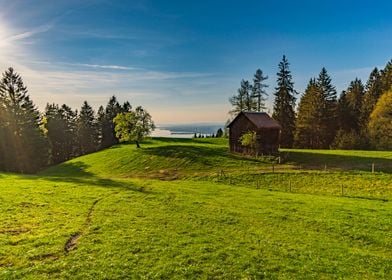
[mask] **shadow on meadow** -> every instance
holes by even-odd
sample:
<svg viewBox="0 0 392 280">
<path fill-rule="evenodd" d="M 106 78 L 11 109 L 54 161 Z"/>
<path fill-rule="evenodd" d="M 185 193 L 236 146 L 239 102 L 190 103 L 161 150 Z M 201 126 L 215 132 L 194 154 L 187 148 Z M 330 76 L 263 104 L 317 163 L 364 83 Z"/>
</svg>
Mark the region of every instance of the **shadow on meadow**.
<svg viewBox="0 0 392 280">
<path fill-rule="evenodd" d="M 372 164 L 374 164 L 375 173 L 376 172 L 392 173 L 392 159 L 387 158 L 373 157 L 361 156 L 359 153 L 355 155 L 333 154 L 319 153 L 315 150 L 316 151 L 309 152 L 309 150 L 304 151 L 296 150 L 292 151 L 288 150 L 288 151 L 283 152 L 287 158 L 287 163 L 296 165 L 300 165 L 305 168 L 314 169 L 324 169 L 326 165 L 328 168 L 339 169 L 357 171 L 365 171 L 372 172 Z M 368 153 L 365 150 L 364 153 Z"/>
<path fill-rule="evenodd" d="M 209 168 L 212 166 L 220 167 L 220 166 L 232 163 L 237 164 L 241 161 L 244 163 L 260 163 L 260 161 L 254 158 L 233 154 L 229 152 L 227 147 L 216 147 L 202 146 L 170 145 L 166 145 L 168 146 L 163 146 L 144 148 L 143 152 L 149 155 L 158 156 L 164 158 L 169 158 L 186 159 L 195 164 Z"/>
<path fill-rule="evenodd" d="M 42 179 L 55 182 L 61 182 L 79 184 L 82 186 L 95 186 L 113 188 L 119 188 L 132 191 L 146 192 L 143 186 L 139 186 L 129 181 L 125 182 L 113 180 L 108 178 L 102 178 L 91 172 L 87 171 L 88 165 L 82 162 L 68 162 L 61 164 L 60 172 L 56 167 L 50 168 L 38 174 L 35 178 L 38 179 Z"/>
</svg>

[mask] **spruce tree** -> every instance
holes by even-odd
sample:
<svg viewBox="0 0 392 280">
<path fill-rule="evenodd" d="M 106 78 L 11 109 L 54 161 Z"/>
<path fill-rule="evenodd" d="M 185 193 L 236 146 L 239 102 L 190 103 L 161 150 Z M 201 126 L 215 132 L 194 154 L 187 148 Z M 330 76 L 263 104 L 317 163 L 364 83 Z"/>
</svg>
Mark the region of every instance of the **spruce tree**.
<svg viewBox="0 0 392 280">
<path fill-rule="evenodd" d="M 345 98 L 350 114 L 349 116 L 340 117 L 341 121 L 345 121 L 346 131 L 348 126 L 349 130 L 353 130 L 357 133 L 359 133 L 361 127 L 360 120 L 362 104 L 363 99 L 364 95 L 364 87 L 360 79 L 356 79 L 351 82 L 345 94 Z"/>
<path fill-rule="evenodd" d="M 347 132 L 351 130 L 352 127 L 351 122 L 351 118 L 352 114 L 350 108 L 350 106 L 347 99 L 347 95 L 346 91 L 342 91 L 342 92 L 338 100 L 338 129 L 344 131 L 342 132 Z"/>
<path fill-rule="evenodd" d="M 121 108 L 121 112 L 126 113 L 131 111 L 132 109 L 132 108 L 131 104 L 127 101 L 125 101 L 122 106 Z"/>
<path fill-rule="evenodd" d="M 47 104 L 45 112 L 45 118 L 46 120 L 45 127 L 47 131 L 47 137 L 49 141 L 50 145 L 51 153 L 51 158 L 50 162 L 54 164 L 66 161 L 78 155 L 76 143 L 77 138 L 76 129 L 76 112 L 73 112 L 71 108 L 64 104 L 60 107 L 56 104 Z"/>
<path fill-rule="evenodd" d="M 79 113 L 78 122 L 78 138 L 81 154 L 85 154 L 95 152 L 98 148 L 98 136 L 99 134 L 94 112 L 91 106 L 85 100 Z"/>
<path fill-rule="evenodd" d="M 380 71 L 380 75 L 381 75 L 380 79 L 381 85 L 381 91 L 384 92 L 389 91 L 392 87 L 392 60 L 386 64 L 386 65 L 384 69 Z"/>
<path fill-rule="evenodd" d="M 130 111 L 131 107 L 129 103 L 126 104 L 122 107 L 117 100 L 115 96 L 112 96 L 109 101 L 106 107 L 104 112 L 98 112 L 98 121 L 100 125 L 101 141 L 101 148 L 105 148 L 109 147 L 118 143 L 118 141 L 115 135 L 113 119 L 120 113 L 126 111 Z"/>
<path fill-rule="evenodd" d="M 251 111 L 255 111 L 260 112 L 266 109 L 265 103 L 266 99 L 267 95 L 268 96 L 265 90 L 265 89 L 269 86 L 264 83 L 263 82 L 268 79 L 268 76 L 264 76 L 262 71 L 261 69 L 257 69 L 255 74 L 254 76 L 252 90 L 251 98 L 253 107 Z"/>
<path fill-rule="evenodd" d="M 301 148 L 321 148 L 324 144 L 324 140 L 321 136 L 321 131 L 323 127 L 321 121 L 321 116 L 323 103 L 323 99 L 320 90 L 314 78 L 309 81 L 306 89 L 304 94 L 301 98 L 298 107 L 297 117 L 296 121 L 295 140 L 295 146 Z"/>
<path fill-rule="evenodd" d="M 48 152 L 46 140 L 40 128 L 41 122 L 40 114 L 29 97 L 27 89 L 23 82 L 22 78 L 10 67 L 3 75 L 0 84 L 0 106 L 1 110 L 0 119 L 0 128 L 1 132 L 0 141 L 0 154 L 2 157 L 2 168 L 7 171 L 22 172 L 30 173 L 35 172 L 48 164 Z"/>
<path fill-rule="evenodd" d="M 78 140 L 78 114 L 77 110 L 75 111 L 71 108 L 65 104 L 64 103 L 61 107 L 62 118 L 65 120 L 66 124 L 65 139 L 66 139 L 65 144 L 65 148 L 67 155 L 67 160 L 74 157 L 78 156 L 81 154 Z"/>
<path fill-rule="evenodd" d="M 57 104 L 47 104 L 45 111 L 45 116 L 46 120 L 45 127 L 47 131 L 47 136 L 50 146 L 50 163 L 54 164 L 59 163 L 66 160 L 66 152 L 64 148 L 64 144 L 65 136 L 66 125 L 62 117 L 60 109 Z"/>
<path fill-rule="evenodd" d="M 105 117 L 105 110 L 103 106 L 101 105 L 98 110 L 96 118 L 97 122 L 98 130 L 98 143 L 99 149 L 102 149 L 103 147 L 103 132 L 105 128 L 105 122 L 106 124 Z"/>
<path fill-rule="evenodd" d="M 322 129 L 320 137 L 324 138 L 324 144 L 322 148 L 328 148 L 332 142 L 335 136 L 337 128 L 337 93 L 335 88 L 332 84 L 331 79 L 325 68 L 323 67 L 317 79 L 317 83 L 324 101 L 322 113 Z"/>
<path fill-rule="evenodd" d="M 242 81 L 241 79 L 241 83 L 240 87 L 237 92 L 238 92 L 237 95 L 232 96 L 229 100 L 233 107 L 233 109 L 229 112 L 232 114 L 237 114 L 244 111 L 251 111 L 253 106 L 252 101 L 251 95 L 250 94 L 251 86 L 249 82 L 243 79 Z"/>
<path fill-rule="evenodd" d="M 292 147 L 293 143 L 294 136 L 295 122 L 295 114 L 294 110 L 296 98 L 295 97 L 294 83 L 293 82 L 291 73 L 289 69 L 289 62 L 284 55 L 282 60 L 279 64 L 279 70 L 277 74 L 277 85 L 275 93 L 274 107 L 273 118 L 279 122 L 282 127 L 281 136 L 281 140 L 280 142 L 282 147 Z"/>
<path fill-rule="evenodd" d="M 375 105 L 377 102 L 383 91 L 383 86 L 382 84 L 380 71 L 376 68 L 374 68 L 370 75 L 366 84 L 365 94 L 364 95 L 362 104 L 361 111 L 360 121 L 362 129 L 362 133 L 367 136 L 367 127 L 370 115 L 373 110 Z"/>
</svg>

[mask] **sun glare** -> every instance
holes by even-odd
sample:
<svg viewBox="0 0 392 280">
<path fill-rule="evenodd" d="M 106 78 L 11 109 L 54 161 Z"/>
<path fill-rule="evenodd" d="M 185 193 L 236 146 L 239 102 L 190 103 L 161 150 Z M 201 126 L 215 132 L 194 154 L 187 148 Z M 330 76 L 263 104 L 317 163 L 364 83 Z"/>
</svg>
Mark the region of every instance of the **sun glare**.
<svg viewBox="0 0 392 280">
<path fill-rule="evenodd" d="M 10 40 L 10 37 L 12 37 L 12 33 L 10 32 L 10 28 L 8 27 L 7 26 L 4 21 L 3 18 L 0 18 L 0 47 L 3 47 L 8 45 Z"/>
</svg>

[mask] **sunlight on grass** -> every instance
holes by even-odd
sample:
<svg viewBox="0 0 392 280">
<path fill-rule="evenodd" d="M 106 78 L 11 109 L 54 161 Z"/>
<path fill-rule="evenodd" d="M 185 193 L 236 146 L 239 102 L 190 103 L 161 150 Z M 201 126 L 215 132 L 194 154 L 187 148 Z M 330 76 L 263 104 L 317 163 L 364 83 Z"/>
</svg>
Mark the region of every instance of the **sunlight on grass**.
<svg viewBox="0 0 392 280">
<path fill-rule="evenodd" d="M 391 155 L 387 152 L 361 157 L 356 151 L 348 154 L 359 159 L 352 171 L 343 170 L 331 171 L 297 170 L 298 165 L 292 160 L 284 164 L 288 172 L 281 170 L 274 173 L 270 170 L 272 162 L 269 158 L 252 158 L 228 154 L 225 140 L 174 140 L 158 139 L 142 144 L 142 149 L 137 149 L 132 145 L 122 145 L 81 157 L 51 168 L 36 176 L 23 176 L 0 173 L 0 278 L 17 279 L 118 278 L 258 278 L 281 278 L 290 279 L 305 276 L 309 278 L 386 279 L 391 277 L 392 265 L 392 238 L 391 173 L 373 173 L 361 170 L 363 162 L 370 158 L 380 164 Z M 336 184 L 345 186 L 345 196 L 365 197 L 370 194 L 385 200 L 342 197 L 341 188 L 333 189 Z M 228 176 L 218 176 L 219 170 L 224 170 Z M 175 178 L 169 171 L 175 171 Z"/>
</svg>

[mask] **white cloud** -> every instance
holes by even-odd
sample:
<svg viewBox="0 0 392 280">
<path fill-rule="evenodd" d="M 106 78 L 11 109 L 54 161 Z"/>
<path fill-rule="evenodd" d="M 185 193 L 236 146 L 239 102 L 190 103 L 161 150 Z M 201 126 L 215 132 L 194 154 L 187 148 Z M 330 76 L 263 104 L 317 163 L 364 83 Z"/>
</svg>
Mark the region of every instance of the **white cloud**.
<svg viewBox="0 0 392 280">
<path fill-rule="evenodd" d="M 47 24 L 25 30 L 15 30 L 3 23 L 0 18 L 0 71 L 4 71 L 7 67 L 12 66 L 22 77 L 28 89 L 32 99 L 42 112 L 47 103 L 67 104 L 75 109 L 79 108 L 85 99 L 97 109 L 99 105 L 105 105 L 111 95 L 116 95 L 120 101 L 129 100 L 133 106 L 141 105 L 147 108 L 154 117 L 156 122 L 191 121 L 220 121 L 224 120 L 227 111 L 226 96 L 222 98 L 223 102 L 213 104 L 214 96 L 221 94 L 213 75 L 209 73 L 162 71 L 158 71 L 125 65 L 89 63 L 71 63 L 64 61 L 49 60 L 45 57 L 39 56 L 36 50 L 35 39 L 43 33 L 50 31 L 53 25 Z M 204 96 L 208 97 L 210 102 L 206 107 Z"/>
<path fill-rule="evenodd" d="M 3 33 L 1 37 L 0 38 L 0 46 L 9 46 L 17 41 L 24 40 L 32 37 L 40 33 L 42 33 L 46 32 L 50 30 L 52 26 L 48 24 L 49 25 L 45 25 L 37 27 L 27 31 L 23 31 L 18 33 L 7 34 L 7 31 Z"/>
<path fill-rule="evenodd" d="M 75 64 L 69 63 L 65 63 L 68 65 L 78 66 L 83 67 L 101 69 L 118 70 L 134 70 L 137 68 L 133 67 L 124 66 L 116 65 L 104 65 L 92 64 L 74 63 Z"/>
</svg>

